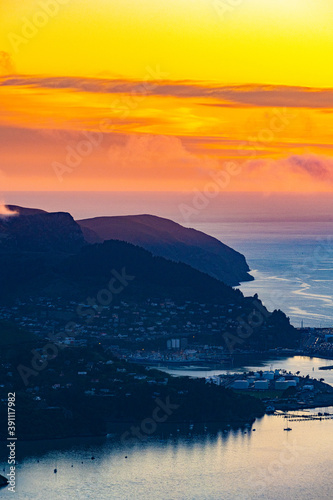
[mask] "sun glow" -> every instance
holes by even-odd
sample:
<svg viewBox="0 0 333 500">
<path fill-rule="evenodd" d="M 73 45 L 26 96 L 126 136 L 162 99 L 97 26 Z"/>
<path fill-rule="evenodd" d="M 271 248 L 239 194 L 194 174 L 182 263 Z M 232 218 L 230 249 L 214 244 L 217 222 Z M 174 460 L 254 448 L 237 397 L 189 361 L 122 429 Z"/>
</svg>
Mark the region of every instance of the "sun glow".
<svg viewBox="0 0 333 500">
<path fill-rule="evenodd" d="M 111 186 L 115 189 L 141 185 L 147 188 L 190 189 L 205 184 L 209 170 L 221 168 L 224 162 L 235 161 L 245 165 L 246 174 L 234 180 L 233 189 L 257 189 L 259 171 L 264 189 L 332 190 L 331 138 L 333 107 L 333 78 L 330 61 L 333 50 L 333 2 L 326 0 L 172 0 L 165 2 L 155 0 L 70 0 L 25 0 L 2 0 L 0 7 L 2 30 L 0 36 L 0 138 L 2 150 L 0 177 L 2 185 L 12 190 L 28 183 L 35 188 L 60 189 L 52 168 L 53 161 L 63 162 L 69 147 L 76 147 L 85 131 L 99 132 L 103 123 L 110 123 L 102 145 L 77 162 L 80 166 L 70 171 L 61 187 L 68 189 Z M 157 174 L 156 157 L 149 149 L 162 148 L 164 157 Z M 282 114 L 282 125 L 271 131 L 271 123 L 276 123 L 276 111 Z M 142 163 L 135 162 L 138 147 Z M 117 162 L 124 166 L 121 172 L 117 166 Z M 115 154 L 109 154 L 113 144 Z"/>
</svg>

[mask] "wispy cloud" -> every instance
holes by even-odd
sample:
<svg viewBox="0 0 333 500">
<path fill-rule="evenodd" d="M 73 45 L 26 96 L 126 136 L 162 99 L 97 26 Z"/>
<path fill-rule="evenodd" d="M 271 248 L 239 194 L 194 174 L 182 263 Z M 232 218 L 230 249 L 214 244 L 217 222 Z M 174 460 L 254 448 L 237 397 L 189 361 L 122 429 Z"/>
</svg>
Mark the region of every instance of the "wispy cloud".
<svg viewBox="0 0 333 500">
<path fill-rule="evenodd" d="M 149 83 L 137 80 L 69 77 L 51 77 L 18 75 L 14 77 L 0 77 L 0 86 L 15 87 L 21 86 L 29 88 L 60 89 L 76 92 L 141 95 L 142 91 L 142 86 L 145 85 L 145 95 L 186 98 L 204 98 L 221 102 L 200 103 L 200 104 L 221 107 L 281 107 L 319 109 L 328 109 L 333 108 L 333 88 L 315 88 L 291 86 L 256 85 L 233 85 L 223 86 L 214 84 L 210 82 L 172 81 L 157 80 Z"/>
<path fill-rule="evenodd" d="M 241 181 L 244 185 L 251 189 L 256 185 L 266 185 L 268 190 L 293 191 L 299 191 L 303 189 L 307 191 L 331 191 L 333 187 L 333 159 L 329 157 L 312 154 L 307 154 L 303 155 L 292 155 L 286 158 L 282 158 L 274 160 L 264 159 L 259 159 L 251 161 L 247 161 L 242 168 L 243 175 Z"/>
<path fill-rule="evenodd" d="M 333 159 L 326 157 L 322 157 L 311 154 L 312 155 L 302 155 L 304 156 L 295 155 L 288 158 L 287 163 L 291 170 L 296 173 L 303 173 L 313 178 L 314 179 L 326 182 L 333 183 Z"/>
</svg>

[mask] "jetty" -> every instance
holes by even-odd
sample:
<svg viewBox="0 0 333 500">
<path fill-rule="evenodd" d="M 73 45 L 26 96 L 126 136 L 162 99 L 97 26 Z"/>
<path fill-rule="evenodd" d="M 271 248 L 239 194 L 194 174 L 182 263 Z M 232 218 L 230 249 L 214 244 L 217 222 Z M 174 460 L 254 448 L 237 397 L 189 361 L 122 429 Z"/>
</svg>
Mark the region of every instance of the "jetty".
<svg viewBox="0 0 333 500">
<path fill-rule="evenodd" d="M 275 415 L 278 416 L 285 418 L 289 422 L 300 422 L 319 420 L 319 421 L 333 419 L 333 413 L 321 413 L 321 412 L 310 414 L 311 413 L 305 414 L 295 414 L 288 412 L 276 412 Z"/>
</svg>

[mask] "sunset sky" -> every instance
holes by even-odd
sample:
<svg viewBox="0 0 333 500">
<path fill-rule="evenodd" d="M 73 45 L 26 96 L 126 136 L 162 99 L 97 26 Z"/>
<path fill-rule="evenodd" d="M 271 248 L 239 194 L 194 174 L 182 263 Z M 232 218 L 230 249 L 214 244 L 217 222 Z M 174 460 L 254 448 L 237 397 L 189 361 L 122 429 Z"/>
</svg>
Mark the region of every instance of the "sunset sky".
<svg viewBox="0 0 333 500">
<path fill-rule="evenodd" d="M 0 6 L 0 173 L 1 191 L 42 190 L 190 191 L 204 188 L 213 176 L 231 168 L 235 174 L 219 189 L 230 191 L 289 191 L 308 192 L 333 191 L 333 148 L 332 144 L 333 74 L 331 59 L 333 51 L 333 0 L 126 0 L 2 0 Z"/>
</svg>

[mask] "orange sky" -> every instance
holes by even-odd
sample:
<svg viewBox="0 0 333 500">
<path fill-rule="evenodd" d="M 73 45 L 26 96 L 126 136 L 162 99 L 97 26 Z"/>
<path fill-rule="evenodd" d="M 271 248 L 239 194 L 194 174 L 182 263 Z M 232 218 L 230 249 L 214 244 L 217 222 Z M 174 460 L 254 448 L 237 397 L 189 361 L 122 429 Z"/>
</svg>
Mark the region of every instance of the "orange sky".
<svg viewBox="0 0 333 500">
<path fill-rule="evenodd" d="M 333 75 L 330 63 L 333 46 L 333 3 L 329 0 L 174 0 L 163 2 L 157 0 L 24 0 L 2 0 L 0 7 L 2 26 L 0 37 L 0 174 L 1 190 L 153 190 L 162 191 L 203 189 L 216 174 L 223 176 L 232 164 L 233 174 L 219 189 L 234 191 L 333 191 L 333 153 L 332 149 Z"/>
</svg>

